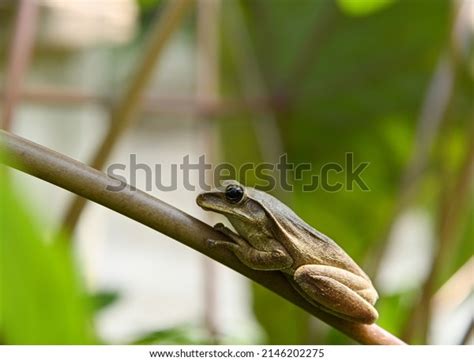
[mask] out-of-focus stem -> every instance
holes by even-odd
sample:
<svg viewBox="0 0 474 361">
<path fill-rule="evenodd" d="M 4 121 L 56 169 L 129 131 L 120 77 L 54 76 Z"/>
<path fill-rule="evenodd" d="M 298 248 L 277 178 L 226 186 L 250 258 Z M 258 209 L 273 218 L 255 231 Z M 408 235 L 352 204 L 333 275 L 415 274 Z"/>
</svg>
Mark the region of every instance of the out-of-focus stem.
<svg viewBox="0 0 474 361">
<path fill-rule="evenodd" d="M 192 96 L 155 96 L 148 94 L 141 99 L 140 113 L 153 116 L 164 115 L 178 116 L 185 115 L 196 117 L 210 116 L 214 117 L 222 115 L 253 112 L 258 114 L 268 112 L 268 104 L 273 102 L 272 97 L 265 98 L 261 97 L 248 99 L 232 98 L 229 97 L 225 98 L 220 97 L 216 102 L 207 101 L 205 106 L 202 105 L 202 101 Z M 80 105 L 92 103 L 109 108 L 113 100 L 109 97 L 84 91 L 78 89 L 49 86 L 47 87 L 32 87 L 22 90 L 21 95 L 22 101 L 36 103 L 45 106 L 70 105 Z M 0 89 L 0 98 L 4 97 L 5 93 L 4 89 Z"/>
<path fill-rule="evenodd" d="M 439 134 L 440 129 L 451 101 L 454 92 L 456 67 L 459 60 L 455 53 L 458 29 L 463 27 L 465 20 L 462 10 L 463 2 L 453 2 L 452 17 L 452 24 L 447 46 L 447 50 L 440 55 L 436 67 L 425 94 L 419 115 L 416 134 L 411 157 L 402 175 L 396 203 L 393 208 L 391 220 L 379 238 L 383 240 L 378 249 L 369 254 L 368 269 L 369 275 L 374 273 L 378 270 L 394 225 L 399 216 L 410 204 L 416 193 L 428 160 L 428 155 Z"/>
<path fill-rule="evenodd" d="M 432 297 L 430 307 L 434 313 L 446 313 L 453 310 L 469 297 L 474 288 L 474 257 L 472 257 L 452 275 L 437 291 Z"/>
<path fill-rule="evenodd" d="M 266 98 L 269 93 L 265 83 L 263 75 L 258 63 L 255 50 L 252 44 L 251 40 L 239 2 L 234 2 L 230 1 L 225 4 L 230 8 L 225 12 L 226 18 L 224 24 L 227 26 L 228 38 L 232 45 L 229 47 L 232 57 L 235 62 L 243 90 L 243 95 L 245 99 L 251 99 L 255 97 L 259 97 Z M 283 143 L 280 131 L 270 103 L 267 103 L 268 111 L 252 119 L 261 155 L 263 161 L 276 164 L 279 158 L 283 153 Z"/>
<path fill-rule="evenodd" d="M 287 112 L 299 97 L 301 92 L 300 85 L 304 83 L 305 78 L 310 71 L 316 64 L 321 50 L 334 33 L 334 29 L 339 23 L 342 17 L 338 5 L 334 2 L 330 1 L 322 2 L 322 9 L 319 11 L 314 23 L 305 40 L 300 52 L 297 55 L 294 62 L 289 71 L 289 75 L 278 91 L 279 92 L 285 92 L 286 98 L 283 99 L 283 106 Z"/>
<path fill-rule="evenodd" d="M 453 186 L 449 189 L 450 183 L 443 184 L 443 196 L 440 202 L 436 234 L 437 234 L 431 266 L 427 277 L 422 286 L 418 303 L 414 305 L 407 318 L 407 322 L 402 333 L 407 340 L 418 339 L 425 343 L 428 335 L 432 313 L 432 298 L 436 291 L 436 283 L 444 265 L 449 258 L 451 248 L 455 239 L 464 205 L 469 193 L 469 186 L 473 179 L 474 155 L 474 127 L 468 130 L 470 134 L 470 142 L 465 161 Z M 421 123 L 420 132 L 422 136 L 420 140 L 427 139 L 433 143 L 436 133 L 433 129 L 439 128 L 440 123 L 437 119 L 437 115 L 443 115 L 448 107 L 454 91 L 455 70 L 458 64 L 454 62 L 460 60 L 455 51 L 456 47 L 453 43 L 458 37 L 458 29 L 465 27 L 466 18 L 462 11 L 464 2 L 454 2 L 453 13 L 453 22 L 451 33 L 450 53 L 445 55 L 446 60 L 444 82 L 442 74 L 442 64 L 438 65 L 439 80 L 436 87 L 428 93 L 427 99 L 432 101 L 423 108 L 422 116 L 427 120 Z M 414 160 L 426 160 L 431 144 L 421 141 L 420 156 L 415 156 Z M 416 168 L 416 162 L 412 162 L 414 172 L 407 172 L 407 181 L 410 176 L 419 179 L 416 170 L 420 170 L 425 162 L 420 161 Z"/>
<path fill-rule="evenodd" d="M 114 148 L 124 133 L 130 126 L 135 119 L 144 93 L 155 68 L 157 62 L 171 36 L 178 27 L 187 11 L 194 2 L 191 0 L 172 0 L 167 3 L 167 6 L 160 15 L 150 32 L 147 47 L 144 52 L 142 60 L 137 66 L 128 87 L 120 100 L 113 109 L 110 116 L 110 126 L 98 149 L 94 155 L 90 166 L 96 169 L 102 169 Z M 72 233 L 79 219 L 81 213 L 86 203 L 86 198 L 75 197 L 67 209 L 62 225 L 64 230 Z"/>
<path fill-rule="evenodd" d="M 463 336 L 460 344 L 465 345 L 471 344 L 472 346 L 472 341 L 474 338 L 474 321 L 471 321 Z"/>
<path fill-rule="evenodd" d="M 421 177 L 426 166 L 429 152 L 436 138 L 453 92 L 454 74 L 453 64 L 449 58 L 444 54 L 440 56 L 437 65 L 427 89 L 418 120 L 418 126 L 412 152 L 412 157 L 408 163 L 403 173 L 398 193 L 397 199 L 392 212 L 391 221 L 386 227 L 380 238 L 382 239 L 377 248 L 374 248 L 374 252 L 370 252 L 368 259 L 368 270 L 369 274 L 376 274 L 379 268 L 388 243 L 388 239 L 397 220 L 400 215 L 410 203 L 418 188 Z"/>
<path fill-rule="evenodd" d="M 449 258 L 451 248 L 459 227 L 462 214 L 469 196 L 470 187 L 474 177 L 474 127 L 471 128 L 470 145 L 463 164 L 458 176 L 452 189 L 446 193 L 441 202 L 437 234 L 437 242 L 430 270 L 421 290 L 421 297 L 419 302 L 414 308 L 411 313 L 411 324 L 406 330 L 406 336 L 411 338 L 414 330 L 419 330 L 422 340 L 426 339 L 430 323 L 432 311 L 432 305 L 431 301 L 436 291 L 436 283 L 444 265 Z"/>
<path fill-rule="evenodd" d="M 36 28 L 38 15 L 38 5 L 35 0 L 21 0 L 19 3 L 18 12 L 11 44 L 8 63 L 6 73 L 3 110 L 1 128 L 7 130 L 11 130 L 14 112 L 16 106 L 21 96 L 21 89 L 24 77 L 28 69 L 32 54 L 36 32 Z"/>
</svg>

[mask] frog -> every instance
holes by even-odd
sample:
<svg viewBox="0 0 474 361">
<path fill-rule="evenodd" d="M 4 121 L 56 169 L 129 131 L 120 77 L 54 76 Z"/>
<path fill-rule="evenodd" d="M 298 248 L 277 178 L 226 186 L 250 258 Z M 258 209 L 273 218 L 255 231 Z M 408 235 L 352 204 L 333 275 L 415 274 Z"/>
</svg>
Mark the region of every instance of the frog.
<svg viewBox="0 0 474 361">
<path fill-rule="evenodd" d="M 221 239 L 207 239 L 206 243 L 211 248 L 224 248 L 229 250 L 245 265 L 253 270 L 282 272 L 293 286 L 308 302 L 324 311 L 343 319 L 356 323 L 371 324 L 377 320 L 378 313 L 374 306 L 378 298 L 378 294 L 368 276 L 354 260 L 334 241 L 308 224 L 280 200 L 265 192 L 251 187 L 246 187 L 234 180 L 227 180 L 218 188 L 199 194 L 196 199 L 197 205 L 206 211 L 211 211 L 224 215 L 235 230 L 235 232 L 220 222 L 213 227 L 225 236 Z"/>
</svg>

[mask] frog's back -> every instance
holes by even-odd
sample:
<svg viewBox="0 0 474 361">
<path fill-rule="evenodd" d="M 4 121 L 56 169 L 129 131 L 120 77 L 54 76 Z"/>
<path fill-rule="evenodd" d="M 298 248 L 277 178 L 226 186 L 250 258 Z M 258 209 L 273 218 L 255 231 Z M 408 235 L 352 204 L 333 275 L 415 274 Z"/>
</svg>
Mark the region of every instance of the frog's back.
<svg viewBox="0 0 474 361">
<path fill-rule="evenodd" d="M 367 276 L 362 270 L 342 248 L 334 241 L 308 224 L 303 220 L 292 210 L 282 202 L 267 193 L 250 188 L 252 197 L 259 201 L 268 210 L 272 210 L 271 213 L 277 222 L 286 229 L 292 238 L 290 242 L 285 242 L 284 238 L 280 241 L 287 249 L 290 254 L 296 254 L 299 256 L 293 258 L 300 264 L 296 264 L 297 267 L 303 264 L 313 263 L 317 264 L 326 265 L 342 268 L 366 278 Z M 316 247 L 319 252 L 314 252 Z"/>
</svg>

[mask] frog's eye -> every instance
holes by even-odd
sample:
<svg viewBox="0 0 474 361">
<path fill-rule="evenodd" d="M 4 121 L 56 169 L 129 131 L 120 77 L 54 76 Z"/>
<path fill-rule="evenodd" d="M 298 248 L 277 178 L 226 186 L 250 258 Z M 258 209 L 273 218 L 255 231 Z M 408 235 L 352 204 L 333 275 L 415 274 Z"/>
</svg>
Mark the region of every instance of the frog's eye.
<svg viewBox="0 0 474 361">
<path fill-rule="evenodd" d="M 231 184 L 226 187 L 225 192 L 225 196 L 227 200 L 231 203 L 237 203 L 241 201 L 244 195 L 244 191 L 242 187 L 239 185 Z"/>
</svg>

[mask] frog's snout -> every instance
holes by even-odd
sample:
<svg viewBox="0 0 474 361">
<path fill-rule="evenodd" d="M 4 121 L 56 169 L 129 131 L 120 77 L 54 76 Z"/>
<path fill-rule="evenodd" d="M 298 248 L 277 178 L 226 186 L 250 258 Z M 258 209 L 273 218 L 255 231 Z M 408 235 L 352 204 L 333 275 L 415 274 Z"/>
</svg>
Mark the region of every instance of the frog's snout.
<svg viewBox="0 0 474 361">
<path fill-rule="evenodd" d="M 196 198 L 196 204 L 205 210 L 211 210 L 215 207 L 212 206 L 215 205 L 217 200 L 217 196 L 216 198 L 212 193 L 200 193 Z"/>
<path fill-rule="evenodd" d="M 207 210 L 218 211 L 224 208 L 223 203 L 225 203 L 223 200 L 221 195 L 217 192 L 207 192 L 199 194 L 196 198 L 196 204 L 205 210 Z"/>
<path fill-rule="evenodd" d="M 196 202 L 198 206 L 203 207 L 205 206 L 205 197 L 203 193 L 199 194 L 196 198 Z"/>
</svg>

